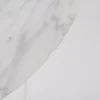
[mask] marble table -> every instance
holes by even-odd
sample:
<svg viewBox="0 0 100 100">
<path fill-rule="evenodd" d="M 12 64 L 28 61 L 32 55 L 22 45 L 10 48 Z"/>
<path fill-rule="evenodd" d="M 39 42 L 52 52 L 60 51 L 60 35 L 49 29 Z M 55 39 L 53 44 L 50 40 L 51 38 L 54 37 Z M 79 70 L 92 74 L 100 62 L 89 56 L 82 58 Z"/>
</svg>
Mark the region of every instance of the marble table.
<svg viewBox="0 0 100 100">
<path fill-rule="evenodd" d="M 61 41 L 64 37 L 70 28 L 74 20 L 77 13 L 77 4 L 76 0 L 0 0 L 0 100 L 1 100 L 5 97 L 10 93 L 12 92 L 21 85 L 26 82 L 28 78 L 32 76 L 44 63 L 48 58 L 49 54 L 53 52 L 55 48 L 59 45 Z"/>
</svg>

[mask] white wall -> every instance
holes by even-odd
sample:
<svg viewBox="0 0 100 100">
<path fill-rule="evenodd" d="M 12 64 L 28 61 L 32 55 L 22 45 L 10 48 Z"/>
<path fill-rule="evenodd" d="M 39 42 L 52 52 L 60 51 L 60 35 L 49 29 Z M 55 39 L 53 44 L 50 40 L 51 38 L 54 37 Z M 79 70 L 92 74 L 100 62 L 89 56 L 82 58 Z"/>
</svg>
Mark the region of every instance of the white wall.
<svg viewBox="0 0 100 100">
<path fill-rule="evenodd" d="M 61 44 L 51 55 L 48 60 L 36 74 L 31 77 L 28 81 L 28 89 L 27 100 L 100 100 L 100 73 L 99 75 L 100 69 L 100 12 L 99 10 L 100 0 L 81 0 L 81 9 L 74 23 L 69 32 L 64 39 Z M 24 86 L 23 85 L 11 94 L 6 98 L 3 100 L 25 100 L 23 97 Z"/>
</svg>

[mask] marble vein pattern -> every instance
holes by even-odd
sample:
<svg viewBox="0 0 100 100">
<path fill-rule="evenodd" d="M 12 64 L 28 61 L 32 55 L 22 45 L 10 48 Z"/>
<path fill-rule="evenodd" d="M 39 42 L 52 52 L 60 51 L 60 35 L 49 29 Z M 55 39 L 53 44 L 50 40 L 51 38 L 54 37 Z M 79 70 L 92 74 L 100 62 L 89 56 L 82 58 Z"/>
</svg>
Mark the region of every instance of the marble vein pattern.
<svg viewBox="0 0 100 100">
<path fill-rule="evenodd" d="M 10 93 L 12 92 L 22 84 L 31 76 L 36 72 L 47 59 L 49 55 L 59 44 L 65 35 L 67 33 L 73 22 L 77 13 L 76 9 L 76 0 L 0 0 L 0 100 L 1 100 L 5 97 Z"/>
</svg>

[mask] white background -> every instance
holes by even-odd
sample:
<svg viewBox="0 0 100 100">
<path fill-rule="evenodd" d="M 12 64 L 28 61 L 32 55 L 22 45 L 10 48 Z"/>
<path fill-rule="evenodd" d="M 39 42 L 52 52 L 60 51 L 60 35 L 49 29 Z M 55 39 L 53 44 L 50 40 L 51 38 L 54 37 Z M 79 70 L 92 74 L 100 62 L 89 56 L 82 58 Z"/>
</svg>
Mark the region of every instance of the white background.
<svg viewBox="0 0 100 100">
<path fill-rule="evenodd" d="M 31 77 L 28 81 L 28 87 L 27 100 L 100 100 L 100 6 L 100 0 L 81 0 L 80 11 L 77 16 L 71 28 L 60 45 L 50 56 L 47 62 L 40 68 L 36 74 Z M 22 86 L 12 93 L 6 98 L 3 100 L 25 100 L 23 92 L 24 92 L 24 87 L 22 84 Z"/>
</svg>

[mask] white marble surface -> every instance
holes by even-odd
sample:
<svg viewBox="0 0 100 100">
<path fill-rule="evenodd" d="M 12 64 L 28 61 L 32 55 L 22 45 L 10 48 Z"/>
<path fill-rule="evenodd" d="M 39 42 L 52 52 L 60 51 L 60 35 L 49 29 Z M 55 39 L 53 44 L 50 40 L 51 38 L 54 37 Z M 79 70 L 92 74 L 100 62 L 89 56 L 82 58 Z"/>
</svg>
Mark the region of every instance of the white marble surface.
<svg viewBox="0 0 100 100">
<path fill-rule="evenodd" d="M 77 13 L 76 0 L 0 0 L 0 100 L 6 96 L 13 91 L 22 84 L 31 76 L 36 72 L 47 59 L 49 55 L 59 44 L 65 35 L 67 33 L 73 22 Z"/>
</svg>

